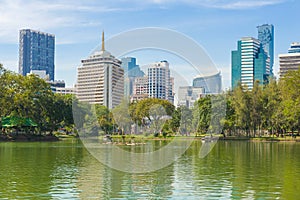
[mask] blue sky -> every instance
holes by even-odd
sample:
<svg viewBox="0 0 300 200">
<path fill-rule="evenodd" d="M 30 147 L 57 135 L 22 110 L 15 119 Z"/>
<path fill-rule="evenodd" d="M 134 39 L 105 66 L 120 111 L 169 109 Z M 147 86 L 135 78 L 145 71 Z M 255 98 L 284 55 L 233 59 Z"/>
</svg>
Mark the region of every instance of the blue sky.
<svg viewBox="0 0 300 200">
<path fill-rule="evenodd" d="M 230 74 L 231 50 L 236 49 L 237 41 L 244 36 L 250 36 L 257 37 L 257 25 L 268 23 L 275 25 L 275 74 L 278 70 L 278 54 L 287 52 L 290 43 L 300 41 L 300 34 L 299 14 L 300 2 L 295 0 L 176 0 L 131 0 L 119 0 L 115 1 L 101 0 L 68 1 L 64 0 L 39 1 L 35 0 L 0 0 L 0 62 L 7 68 L 17 71 L 18 67 L 18 38 L 19 30 L 23 28 L 29 28 L 55 34 L 56 38 L 56 79 L 65 80 L 68 86 L 72 86 L 76 81 L 76 70 L 80 63 L 81 59 L 86 58 L 101 41 L 101 32 L 105 29 L 105 36 L 109 38 L 119 33 L 132 29 L 146 27 L 160 27 L 175 30 L 192 38 L 204 48 L 222 74 L 224 87 L 227 88 L 230 84 Z M 148 53 L 146 58 L 137 54 L 138 64 L 142 65 L 161 60 L 164 54 Z M 170 62 L 170 66 L 174 65 L 179 64 Z"/>
</svg>

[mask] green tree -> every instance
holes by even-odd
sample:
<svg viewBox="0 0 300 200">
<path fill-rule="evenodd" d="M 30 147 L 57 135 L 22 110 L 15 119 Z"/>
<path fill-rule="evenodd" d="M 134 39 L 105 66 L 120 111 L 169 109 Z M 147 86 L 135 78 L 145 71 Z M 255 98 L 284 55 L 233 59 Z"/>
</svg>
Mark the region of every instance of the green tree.
<svg viewBox="0 0 300 200">
<path fill-rule="evenodd" d="M 201 133 L 202 134 L 207 133 L 207 131 L 208 131 L 211 119 L 211 96 L 206 96 L 202 98 L 195 102 L 193 112 L 193 126 L 197 129 L 195 129 L 197 133 Z"/>
<path fill-rule="evenodd" d="M 251 102 L 252 110 L 250 110 L 251 120 L 252 127 L 253 133 L 253 137 L 255 137 L 258 129 L 259 131 L 259 135 L 261 135 L 262 122 L 263 108 L 263 97 L 262 88 L 259 84 L 259 81 L 255 81 L 252 91 L 250 92 L 251 98 Z"/>
<path fill-rule="evenodd" d="M 235 110 L 233 106 L 232 97 L 232 93 L 230 90 L 226 95 L 226 116 L 223 120 L 223 130 L 229 133 L 227 134 L 230 136 L 232 136 L 234 134 L 236 122 L 236 117 Z M 224 131 L 223 134 L 225 135 Z"/>
<path fill-rule="evenodd" d="M 280 82 L 281 86 L 282 102 L 283 110 L 283 114 L 286 120 L 286 125 L 287 123 L 288 127 L 292 132 L 294 134 L 295 129 L 299 133 L 300 131 L 300 94 L 300 68 L 296 71 L 289 71 L 285 76 Z"/>
<path fill-rule="evenodd" d="M 182 106 L 178 108 L 178 112 L 180 113 L 180 123 L 179 130 L 182 135 L 190 135 L 191 132 L 196 132 L 192 129 L 193 117 L 193 113 L 191 109 L 190 109 L 185 106 Z"/>
<path fill-rule="evenodd" d="M 161 120 L 166 119 L 166 115 L 167 116 L 171 117 L 172 116 L 175 109 L 175 106 L 170 103 L 169 101 L 160 99 L 150 98 L 149 99 L 145 99 L 137 102 L 130 105 L 130 115 L 133 121 L 140 126 L 152 125 L 153 130 L 157 132 L 159 128 L 161 129 L 160 125 L 158 124 L 161 123 L 156 120 L 163 119 Z M 165 116 L 161 116 L 163 112 Z"/>
<path fill-rule="evenodd" d="M 112 114 L 107 107 L 103 105 L 97 105 L 99 104 L 95 105 L 95 110 L 98 122 L 100 127 L 104 132 L 106 134 L 111 134 L 113 130 L 115 123 L 114 125 L 113 116 Z"/>
<path fill-rule="evenodd" d="M 262 115 L 263 129 L 268 130 L 269 134 L 274 135 L 275 131 L 277 132 L 280 128 L 281 127 L 281 123 L 279 120 L 283 119 L 278 115 L 281 115 L 281 105 L 280 107 L 281 97 L 280 92 L 277 81 L 273 78 L 269 80 L 269 84 L 264 88 L 263 93 L 262 101 L 263 103 L 263 110 Z"/>
<path fill-rule="evenodd" d="M 121 129 L 122 133 L 130 133 L 131 129 L 131 124 L 132 126 L 133 122 L 131 119 L 130 114 L 130 110 L 129 106 L 130 106 L 129 102 L 125 99 L 123 99 L 121 103 L 119 105 L 112 109 L 112 112 L 114 120 L 115 121 L 117 126 Z"/>
<path fill-rule="evenodd" d="M 72 97 L 68 96 L 57 95 L 52 92 L 49 84 L 35 75 L 23 76 L 4 69 L 0 64 L 0 104 L 5 106 L 0 106 L 0 117 L 15 116 L 25 118 L 30 118 L 38 124 L 37 130 L 38 134 L 49 133 L 51 134 L 61 126 L 72 126 L 73 122 L 72 109 Z"/>
</svg>

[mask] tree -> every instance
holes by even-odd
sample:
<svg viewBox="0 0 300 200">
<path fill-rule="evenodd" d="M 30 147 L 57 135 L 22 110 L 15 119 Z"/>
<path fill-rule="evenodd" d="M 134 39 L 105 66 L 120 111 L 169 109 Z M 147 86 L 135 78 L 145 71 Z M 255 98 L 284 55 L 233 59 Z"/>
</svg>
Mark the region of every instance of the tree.
<svg viewBox="0 0 300 200">
<path fill-rule="evenodd" d="M 256 135 L 257 129 L 259 130 L 259 135 L 261 135 L 260 129 L 262 128 L 262 115 L 264 114 L 263 111 L 263 99 L 262 88 L 259 84 L 259 81 L 255 81 L 254 86 L 250 94 L 251 94 L 251 103 L 252 109 L 250 113 L 251 117 L 251 121 L 253 133 L 253 137 L 257 136 Z"/>
<path fill-rule="evenodd" d="M 228 133 L 230 137 L 233 133 L 235 127 L 236 119 L 236 115 L 235 110 L 233 106 L 232 97 L 232 93 L 229 91 L 226 95 L 226 116 L 223 120 L 223 125 L 224 123 L 223 130 L 224 130 L 228 132 Z M 225 135 L 224 131 L 223 134 Z"/>
<path fill-rule="evenodd" d="M 211 98 L 210 96 L 206 96 L 202 98 L 195 102 L 193 112 L 193 124 L 196 129 L 196 132 L 201 133 L 207 133 L 207 132 L 209 128 L 211 117 Z"/>
<path fill-rule="evenodd" d="M 158 130 L 162 128 L 159 124 L 158 120 L 163 120 L 163 122 L 166 122 L 167 116 L 171 117 L 172 116 L 175 109 L 175 106 L 170 103 L 169 101 L 160 99 L 150 98 L 149 99 L 145 99 L 137 102 L 130 105 L 130 115 L 133 121 L 140 126 L 144 126 L 152 125 L 153 131 L 157 132 Z"/>
<path fill-rule="evenodd" d="M 182 106 L 178 108 L 178 112 L 180 113 L 180 119 L 179 117 L 180 123 L 179 130 L 182 135 L 188 135 L 192 132 L 194 132 L 194 130 L 192 128 L 193 118 L 193 114 L 192 110 L 186 107 L 186 106 Z"/>
<path fill-rule="evenodd" d="M 72 109 L 72 97 L 59 95 L 52 92 L 49 84 L 35 75 L 23 76 L 4 69 L 0 64 L 0 104 L 6 106 L 0 106 L 0 117 L 13 116 L 24 118 L 30 118 L 38 124 L 37 129 L 38 134 L 49 133 L 51 134 L 61 126 L 72 126 L 73 122 Z"/>
<path fill-rule="evenodd" d="M 277 131 L 276 132 L 280 129 L 281 125 L 280 126 L 281 122 L 279 120 L 283 119 L 280 116 L 282 112 L 281 111 L 281 105 L 280 107 L 281 97 L 280 92 L 277 81 L 275 79 L 271 78 L 268 85 L 264 87 L 263 92 L 262 100 L 263 106 L 262 118 L 263 128 L 269 132 L 270 134 L 274 135 L 274 131 Z"/>
<path fill-rule="evenodd" d="M 123 134 L 124 132 L 125 134 L 130 132 L 131 126 L 133 123 L 130 116 L 130 111 L 129 106 L 130 106 L 129 102 L 125 99 L 123 99 L 121 103 L 119 105 L 112 109 L 112 112 L 114 120 L 119 128 L 121 128 Z"/>
<path fill-rule="evenodd" d="M 113 116 L 112 114 L 107 107 L 103 105 L 97 105 L 99 104 L 95 105 L 95 110 L 98 122 L 100 127 L 105 133 L 106 134 L 111 134 L 113 130 L 114 125 Z"/>
<path fill-rule="evenodd" d="M 280 86 L 282 97 L 283 114 L 286 120 L 286 123 L 291 131 L 292 131 L 292 135 L 296 129 L 299 133 L 300 131 L 300 94 L 300 68 L 296 71 L 289 71 L 285 76 L 280 83 Z"/>
</svg>

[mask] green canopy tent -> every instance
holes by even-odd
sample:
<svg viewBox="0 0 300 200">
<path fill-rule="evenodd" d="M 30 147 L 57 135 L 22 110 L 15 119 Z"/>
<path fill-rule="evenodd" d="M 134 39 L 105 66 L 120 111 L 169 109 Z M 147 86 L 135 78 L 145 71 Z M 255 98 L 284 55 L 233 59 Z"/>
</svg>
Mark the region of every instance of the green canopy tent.
<svg viewBox="0 0 300 200">
<path fill-rule="evenodd" d="M 25 118 L 14 116 L 7 116 L 2 118 L 1 123 L 2 128 L 6 128 L 21 127 L 35 127 L 38 125 L 29 118 Z"/>
</svg>

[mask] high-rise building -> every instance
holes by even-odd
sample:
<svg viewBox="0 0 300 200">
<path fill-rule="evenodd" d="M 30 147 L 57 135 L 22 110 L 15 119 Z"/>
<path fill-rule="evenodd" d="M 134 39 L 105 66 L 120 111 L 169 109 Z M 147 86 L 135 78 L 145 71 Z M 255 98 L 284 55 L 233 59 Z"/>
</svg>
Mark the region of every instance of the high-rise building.
<svg viewBox="0 0 300 200">
<path fill-rule="evenodd" d="M 298 70 L 300 67 L 300 43 L 292 43 L 290 48 L 289 49 L 287 54 L 279 54 L 279 58 L 280 72 L 279 71 L 280 78 L 284 77 L 287 72 L 293 70 Z"/>
<path fill-rule="evenodd" d="M 50 80 L 54 81 L 54 75 L 55 41 L 55 36 L 51 34 L 32 30 L 28 29 L 20 30 L 19 45 L 19 73 L 25 76 L 35 70 L 45 70 L 47 75 L 49 75 Z"/>
<path fill-rule="evenodd" d="M 257 27 L 258 29 L 258 40 L 260 41 L 265 52 L 269 57 L 270 59 L 270 75 L 273 75 L 274 56 L 274 27 L 273 25 L 265 24 Z"/>
<path fill-rule="evenodd" d="M 124 94 L 127 98 L 128 97 L 132 96 L 133 92 L 133 87 L 134 81 L 136 77 L 142 77 L 145 75 L 143 71 L 141 71 L 140 67 L 136 63 L 136 58 L 130 57 L 125 57 L 121 59 L 122 63 L 121 65 L 124 70 Z"/>
<path fill-rule="evenodd" d="M 288 53 L 300 53 L 300 43 L 296 42 L 292 43 L 291 42 L 291 46 L 288 50 Z"/>
<path fill-rule="evenodd" d="M 133 93 L 131 97 L 131 101 L 137 101 L 148 98 L 148 77 L 146 76 L 142 77 L 137 77 L 134 79 L 133 88 Z"/>
<path fill-rule="evenodd" d="M 184 86 L 183 87 L 179 87 L 178 92 L 178 106 L 185 106 L 189 108 L 191 108 L 193 107 L 195 102 L 200 98 L 205 95 L 205 89 L 202 87 Z"/>
<path fill-rule="evenodd" d="M 197 77 L 193 79 L 193 87 L 198 88 L 202 88 L 204 89 L 204 93 L 209 94 L 217 94 L 221 93 L 222 89 L 222 79 L 221 74 L 219 71 L 217 74 L 209 75 L 208 76 L 198 75 Z"/>
<path fill-rule="evenodd" d="M 262 85 L 268 82 L 268 78 L 270 74 L 270 61 L 269 57 L 265 52 L 260 41 L 254 38 L 250 37 L 243 37 L 238 43 L 238 49 L 232 52 L 232 88 L 236 87 L 239 82 L 244 86 L 247 86 L 250 91 L 253 87 L 254 83 L 257 79 Z"/>
<path fill-rule="evenodd" d="M 130 77 L 143 77 L 145 75 L 143 71 L 141 71 L 140 67 L 136 63 L 136 58 L 132 57 L 125 57 L 121 59 L 122 63 L 121 65 L 124 70 L 124 75 Z"/>
<path fill-rule="evenodd" d="M 99 104 L 104 105 L 110 109 L 111 109 L 120 104 L 124 95 L 124 71 L 121 65 L 121 61 L 116 58 L 109 52 L 105 50 L 104 45 L 104 33 L 102 33 L 102 49 L 94 53 L 87 58 L 81 61 L 82 65 L 78 68 L 77 87 L 77 97 L 79 101 L 86 102 L 93 104 Z"/>
<path fill-rule="evenodd" d="M 155 63 L 148 68 L 148 97 L 151 98 L 156 98 L 163 99 L 167 100 L 173 104 L 174 102 L 174 80 L 170 75 L 169 63 L 166 61 L 160 61 L 162 62 Z"/>
</svg>

